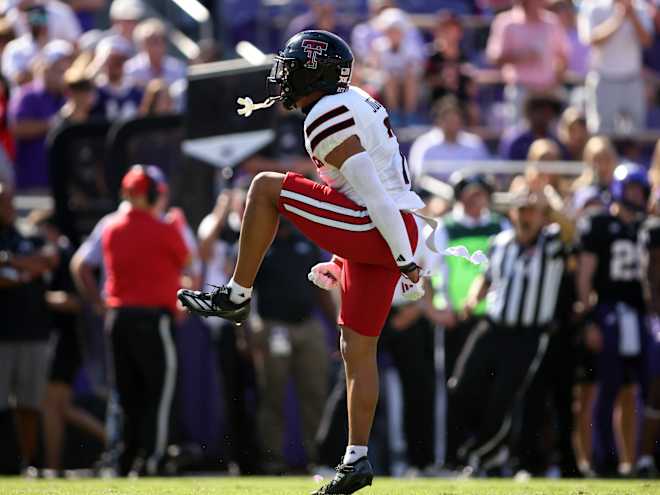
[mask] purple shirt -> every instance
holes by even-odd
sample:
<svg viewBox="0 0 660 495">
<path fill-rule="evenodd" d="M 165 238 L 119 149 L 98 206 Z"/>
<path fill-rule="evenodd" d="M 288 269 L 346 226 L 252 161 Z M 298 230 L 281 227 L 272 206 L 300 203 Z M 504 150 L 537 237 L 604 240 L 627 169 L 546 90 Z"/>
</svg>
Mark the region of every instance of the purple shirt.
<svg viewBox="0 0 660 495">
<path fill-rule="evenodd" d="M 521 161 L 527 160 L 528 151 L 534 141 L 538 139 L 546 138 L 555 142 L 559 147 L 562 155 L 562 159 L 568 159 L 568 155 L 565 148 L 554 135 L 550 134 L 542 137 L 536 136 L 530 130 L 525 127 L 518 127 L 506 131 L 502 137 L 499 147 L 499 156 L 503 159 Z"/>
<path fill-rule="evenodd" d="M 12 95 L 9 105 L 9 119 L 12 123 L 24 119 L 47 120 L 54 116 L 64 104 L 63 95 L 48 93 L 41 82 L 35 82 L 24 86 Z M 16 160 L 15 165 L 17 190 L 49 186 L 47 160 L 45 146 L 46 134 L 38 137 L 29 139 L 16 139 Z"/>
</svg>

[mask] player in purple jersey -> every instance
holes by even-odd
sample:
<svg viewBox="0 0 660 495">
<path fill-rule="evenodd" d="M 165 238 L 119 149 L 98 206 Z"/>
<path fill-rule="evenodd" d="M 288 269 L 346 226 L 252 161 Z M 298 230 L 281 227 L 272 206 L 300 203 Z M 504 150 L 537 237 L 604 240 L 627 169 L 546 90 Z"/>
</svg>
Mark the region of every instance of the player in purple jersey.
<svg viewBox="0 0 660 495">
<path fill-rule="evenodd" d="M 635 409 L 638 387 L 644 375 L 645 321 L 645 305 L 642 287 L 641 267 L 638 246 L 638 232 L 645 213 L 650 191 L 646 170 L 630 162 L 616 167 L 611 186 L 612 204 L 608 210 L 583 218 L 578 222 L 579 242 L 579 260 L 577 273 L 578 313 L 585 318 L 584 339 L 587 350 L 593 354 L 594 378 L 598 391 L 593 420 L 595 430 L 602 447 L 599 453 L 618 452 L 618 472 L 623 475 L 631 475 L 635 462 L 637 434 Z M 604 467 L 610 460 L 602 457 L 597 464 Z M 621 412 L 615 416 L 613 428 L 612 414 L 615 407 Z M 612 442 L 616 436 L 616 447 Z"/>
<path fill-rule="evenodd" d="M 648 353 L 650 378 L 649 391 L 644 411 L 644 423 L 642 429 L 642 439 L 639 458 L 637 462 L 637 476 L 650 478 L 657 476 L 657 470 L 653 456 L 660 429 L 660 269 L 660 216 L 653 216 L 646 221 L 640 235 L 640 242 L 642 250 L 643 268 L 642 276 L 645 284 L 649 313 L 650 344 Z M 660 207 L 660 196 L 655 200 Z"/>
</svg>

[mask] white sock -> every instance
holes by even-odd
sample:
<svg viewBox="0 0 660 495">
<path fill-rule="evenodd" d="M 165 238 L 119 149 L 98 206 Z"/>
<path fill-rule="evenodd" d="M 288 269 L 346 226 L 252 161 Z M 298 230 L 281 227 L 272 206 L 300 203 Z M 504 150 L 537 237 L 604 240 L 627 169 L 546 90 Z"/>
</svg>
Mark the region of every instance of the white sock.
<svg viewBox="0 0 660 495">
<path fill-rule="evenodd" d="M 226 287 L 231 288 L 229 300 L 236 304 L 240 304 L 251 298 L 252 288 L 246 288 L 236 283 L 232 277 Z"/>
<path fill-rule="evenodd" d="M 653 457 L 648 455 L 643 455 L 638 459 L 637 464 L 637 468 L 642 468 L 653 467 L 655 463 Z"/>
<path fill-rule="evenodd" d="M 367 457 L 368 447 L 366 446 L 360 446 L 348 445 L 343 460 L 343 464 L 351 464 L 363 457 Z"/>
</svg>

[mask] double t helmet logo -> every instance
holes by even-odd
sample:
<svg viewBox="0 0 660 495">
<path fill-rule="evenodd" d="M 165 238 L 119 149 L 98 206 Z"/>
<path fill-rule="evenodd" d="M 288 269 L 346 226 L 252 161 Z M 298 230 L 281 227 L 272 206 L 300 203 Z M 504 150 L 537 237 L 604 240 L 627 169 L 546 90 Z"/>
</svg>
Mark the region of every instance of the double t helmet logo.
<svg viewBox="0 0 660 495">
<path fill-rule="evenodd" d="M 304 66 L 310 69 L 317 69 L 317 55 L 323 55 L 326 51 L 328 47 L 328 43 L 323 41 L 314 40 L 308 39 L 302 40 L 302 45 L 303 49 L 307 55 L 307 60 Z"/>
</svg>

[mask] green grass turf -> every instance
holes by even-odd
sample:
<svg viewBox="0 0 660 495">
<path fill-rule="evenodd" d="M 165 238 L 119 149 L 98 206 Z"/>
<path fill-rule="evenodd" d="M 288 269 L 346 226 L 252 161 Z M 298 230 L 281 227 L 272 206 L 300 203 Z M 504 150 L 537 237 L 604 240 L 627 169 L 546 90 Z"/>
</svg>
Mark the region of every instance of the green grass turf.
<svg viewBox="0 0 660 495">
<path fill-rule="evenodd" d="M 25 480 L 14 478 L 0 478 L 0 495 L 6 495 L 252 495 L 284 495 L 307 494 L 318 486 L 311 478 L 241 478 L 220 477 L 216 478 L 182 478 L 127 480 Z M 522 483 L 506 480 L 485 480 L 451 481 L 436 479 L 408 480 L 397 480 L 386 478 L 377 478 L 373 487 L 369 487 L 357 493 L 361 495 L 653 495 L 660 494 L 660 481 L 577 481 L 566 480 L 558 481 L 538 480 Z"/>
</svg>

